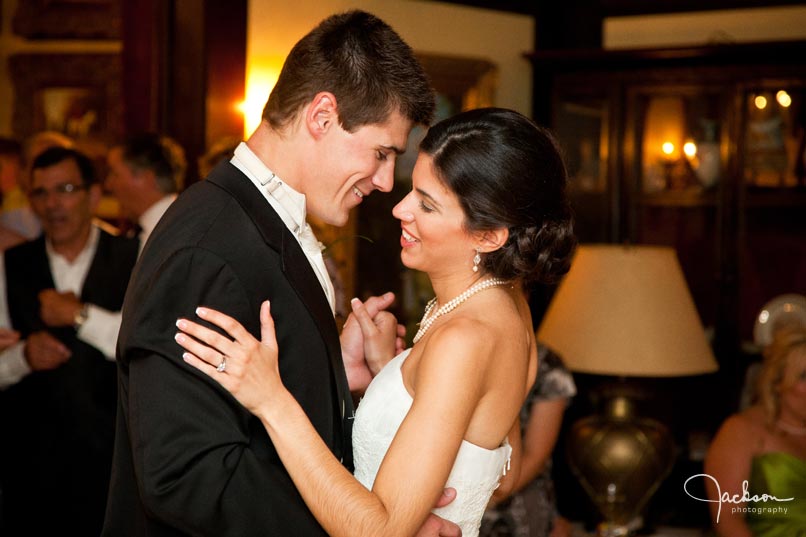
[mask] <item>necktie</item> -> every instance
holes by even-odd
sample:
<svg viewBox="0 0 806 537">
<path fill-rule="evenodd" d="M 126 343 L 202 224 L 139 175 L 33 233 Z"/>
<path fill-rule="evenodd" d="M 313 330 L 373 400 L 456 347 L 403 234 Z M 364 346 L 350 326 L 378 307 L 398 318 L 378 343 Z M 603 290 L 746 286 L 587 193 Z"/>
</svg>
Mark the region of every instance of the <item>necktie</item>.
<svg viewBox="0 0 806 537">
<path fill-rule="evenodd" d="M 322 253 L 323 246 L 316 238 L 309 224 L 303 220 L 302 224 L 297 224 L 296 234 L 301 246 L 313 269 L 322 287 L 332 311 L 335 315 L 335 293 L 325 265 Z M 286 194 L 282 182 L 272 171 L 265 182 L 261 181 L 269 195 L 275 199 L 286 214 L 291 215 L 286 206 Z M 291 221 L 297 221 L 292 216 Z"/>
<path fill-rule="evenodd" d="M 268 201 L 300 244 L 325 294 L 331 308 L 335 315 L 335 292 L 322 255 L 322 246 L 316 238 L 312 230 L 305 220 L 305 199 L 303 195 L 286 186 L 282 180 L 273 172 L 249 148 L 247 144 L 242 142 L 235 150 L 232 163 L 263 188 Z"/>
<path fill-rule="evenodd" d="M 309 224 L 305 221 L 299 232 L 299 241 L 306 255 L 311 262 L 318 279 L 324 290 L 332 311 L 335 311 L 335 292 L 324 261 L 322 252 L 323 246 L 316 238 Z"/>
</svg>

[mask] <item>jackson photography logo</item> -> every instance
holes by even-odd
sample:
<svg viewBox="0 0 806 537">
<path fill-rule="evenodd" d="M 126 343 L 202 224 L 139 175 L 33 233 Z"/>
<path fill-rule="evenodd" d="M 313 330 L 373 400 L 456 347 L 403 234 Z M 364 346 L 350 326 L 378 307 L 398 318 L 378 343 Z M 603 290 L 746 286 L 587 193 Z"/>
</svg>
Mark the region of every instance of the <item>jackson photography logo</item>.
<svg viewBox="0 0 806 537">
<path fill-rule="evenodd" d="M 748 489 L 748 480 L 742 481 L 742 495 L 737 494 L 731 495 L 728 491 L 722 492 L 718 481 L 712 476 L 708 474 L 697 474 L 690 477 L 685 481 L 683 486 L 684 490 L 688 496 L 696 500 L 711 503 L 718 503 L 716 522 L 718 525 L 723 505 L 724 504 L 732 504 L 731 513 L 770 513 L 768 514 L 780 513 L 787 514 L 789 508 L 784 505 L 767 505 L 767 502 L 773 502 L 778 503 L 791 501 L 795 498 L 778 498 L 773 495 L 765 494 L 750 496 Z M 713 500 L 706 498 L 699 498 L 690 493 L 688 489 L 688 483 L 698 477 L 710 479 L 716 487 L 718 500 Z M 750 502 L 763 505 L 744 505 Z"/>
</svg>

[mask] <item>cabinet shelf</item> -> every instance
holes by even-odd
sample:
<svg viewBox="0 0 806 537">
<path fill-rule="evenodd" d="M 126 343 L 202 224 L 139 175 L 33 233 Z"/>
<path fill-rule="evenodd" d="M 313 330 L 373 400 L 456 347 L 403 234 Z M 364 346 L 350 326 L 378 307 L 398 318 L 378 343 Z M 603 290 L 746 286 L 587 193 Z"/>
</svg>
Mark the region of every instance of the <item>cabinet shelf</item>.
<svg viewBox="0 0 806 537">
<path fill-rule="evenodd" d="M 744 206 L 749 209 L 780 208 L 780 209 L 803 208 L 806 212 L 806 188 L 769 188 L 747 187 Z"/>
</svg>

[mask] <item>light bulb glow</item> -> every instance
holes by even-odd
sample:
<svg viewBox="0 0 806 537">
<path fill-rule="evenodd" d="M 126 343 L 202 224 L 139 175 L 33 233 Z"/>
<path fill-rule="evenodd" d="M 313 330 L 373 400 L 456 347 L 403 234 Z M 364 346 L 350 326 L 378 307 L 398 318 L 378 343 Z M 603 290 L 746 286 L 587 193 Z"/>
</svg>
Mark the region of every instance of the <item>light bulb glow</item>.
<svg viewBox="0 0 806 537">
<path fill-rule="evenodd" d="M 251 61 L 247 70 L 245 100 L 236 106 L 244 115 L 244 125 L 245 137 L 251 135 L 261 122 L 263 109 L 273 88 L 277 81 L 283 62 L 283 58 L 256 58 Z"/>
<path fill-rule="evenodd" d="M 768 103 L 766 97 L 765 97 L 761 95 L 757 95 L 754 99 L 754 103 L 757 109 L 761 110 L 765 109 Z"/>
<path fill-rule="evenodd" d="M 661 148 L 665 156 L 670 156 L 674 153 L 675 149 L 675 147 L 673 143 L 668 141 L 663 143 Z"/>
<path fill-rule="evenodd" d="M 781 90 L 776 93 L 776 100 L 782 107 L 787 108 L 792 105 L 792 99 L 790 95 L 785 90 Z"/>
<path fill-rule="evenodd" d="M 697 145 L 693 142 L 686 142 L 683 147 L 683 151 L 686 156 L 690 159 L 696 156 L 697 152 Z"/>
</svg>

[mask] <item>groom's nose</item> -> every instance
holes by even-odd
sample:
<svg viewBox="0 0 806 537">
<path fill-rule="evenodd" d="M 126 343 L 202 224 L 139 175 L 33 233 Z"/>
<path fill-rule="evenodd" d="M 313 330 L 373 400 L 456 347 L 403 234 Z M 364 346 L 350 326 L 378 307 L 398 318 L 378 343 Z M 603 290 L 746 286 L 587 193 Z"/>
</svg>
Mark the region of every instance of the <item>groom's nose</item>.
<svg viewBox="0 0 806 537">
<path fill-rule="evenodd" d="M 384 163 L 375 173 L 372 179 L 372 183 L 374 187 L 383 192 L 391 192 L 394 182 L 394 164 L 391 165 Z"/>
</svg>

